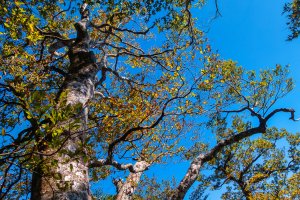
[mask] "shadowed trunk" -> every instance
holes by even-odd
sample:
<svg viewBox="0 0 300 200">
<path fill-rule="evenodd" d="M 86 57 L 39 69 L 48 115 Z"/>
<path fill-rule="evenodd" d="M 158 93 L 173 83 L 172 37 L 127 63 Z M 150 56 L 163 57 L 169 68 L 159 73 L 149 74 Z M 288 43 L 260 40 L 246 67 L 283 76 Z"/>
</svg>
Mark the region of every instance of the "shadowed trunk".
<svg viewBox="0 0 300 200">
<path fill-rule="evenodd" d="M 62 145 L 62 149 L 51 156 L 40 156 L 40 158 L 43 162 L 36 168 L 32 178 L 32 183 L 31 200 L 46 200 L 51 199 L 58 200 L 86 200 L 91 199 L 89 187 L 88 170 L 88 161 L 83 159 L 84 150 L 82 146 L 84 134 L 87 134 L 85 129 L 87 113 L 77 113 L 76 118 L 78 118 L 80 127 L 76 130 L 76 134 L 64 133 L 64 138 L 69 138 Z M 93 97 L 94 91 L 95 76 L 98 70 L 93 52 L 89 51 L 89 43 L 90 41 L 87 29 L 89 11 L 86 8 L 86 4 L 84 4 L 81 9 L 82 20 L 75 24 L 77 32 L 77 40 L 61 45 L 62 41 L 59 41 L 51 47 L 55 50 L 64 46 L 69 46 L 68 56 L 70 61 L 70 65 L 61 92 L 67 92 L 67 105 L 71 106 L 80 104 L 82 109 L 80 110 L 87 110 L 87 102 Z M 41 150 L 44 154 L 52 154 L 55 150 L 44 146 Z M 53 51 L 50 46 L 49 50 Z"/>
</svg>

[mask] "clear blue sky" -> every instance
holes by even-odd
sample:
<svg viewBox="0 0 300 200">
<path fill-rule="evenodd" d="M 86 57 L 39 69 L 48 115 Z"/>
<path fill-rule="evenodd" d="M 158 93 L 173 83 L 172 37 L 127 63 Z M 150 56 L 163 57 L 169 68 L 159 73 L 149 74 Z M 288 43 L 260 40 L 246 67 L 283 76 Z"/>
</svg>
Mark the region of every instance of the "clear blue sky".
<svg viewBox="0 0 300 200">
<path fill-rule="evenodd" d="M 293 107 L 296 111 L 296 117 L 300 118 L 300 38 L 290 42 L 286 41 L 289 31 L 286 25 L 287 19 L 282 13 L 284 4 L 289 1 L 283 0 L 219 0 L 219 8 L 222 16 L 212 21 L 211 20 L 215 13 L 214 0 L 210 0 L 210 3 L 201 11 L 197 13 L 198 17 L 199 26 L 204 28 L 207 32 L 207 36 L 211 45 L 213 50 L 218 50 L 222 59 L 231 59 L 238 62 L 238 64 L 248 69 L 252 69 L 257 70 L 269 67 L 270 68 L 275 67 L 276 64 L 286 65 L 290 65 L 291 75 L 294 78 L 296 85 L 295 89 L 284 99 L 276 107 Z M 288 120 L 289 114 L 280 114 L 272 120 L 270 125 L 275 125 L 278 127 L 284 127 L 292 132 L 300 131 L 300 122 L 296 123 Z M 189 166 L 185 164 L 181 166 L 173 169 L 168 168 L 168 174 L 172 174 L 176 170 L 178 174 L 184 174 Z M 214 200 L 220 199 L 222 191 L 215 191 L 210 194 L 209 199 Z M 185 199 L 189 199 L 187 194 Z"/>
<path fill-rule="evenodd" d="M 257 70 L 269 67 L 270 68 L 275 67 L 276 64 L 286 65 L 290 65 L 291 74 L 296 84 L 295 90 L 283 99 L 278 107 L 293 107 L 296 111 L 296 117 L 300 118 L 300 39 L 290 41 L 286 41 L 289 31 L 286 25 L 287 19 L 282 13 L 284 4 L 288 0 L 219 0 L 219 8 L 222 16 L 213 21 L 209 25 L 209 30 L 207 34 L 213 49 L 218 51 L 222 58 L 227 59 L 231 59 L 238 62 L 238 64 L 248 69 L 253 69 Z M 300 123 L 295 123 L 287 120 L 288 118 L 287 114 L 283 114 L 273 119 L 272 123 L 286 128 L 291 131 L 300 131 Z M 214 4 L 210 3 L 205 9 L 208 15 L 212 16 L 214 13 Z M 205 24 L 210 17 L 204 17 L 202 22 Z M 199 23 L 201 21 L 199 16 Z"/>
<path fill-rule="evenodd" d="M 295 89 L 284 99 L 276 107 L 293 107 L 296 111 L 296 117 L 300 118 L 300 42 L 300 38 L 290 42 L 286 41 L 289 31 L 286 25 L 287 19 L 282 13 L 284 4 L 288 0 L 219 0 L 219 8 L 222 16 L 212 21 L 210 21 L 215 11 L 214 0 L 210 0 L 210 2 L 204 10 L 204 14 L 199 13 L 199 25 L 204 27 L 208 31 L 207 35 L 213 49 L 218 51 L 222 59 L 231 59 L 238 62 L 238 64 L 248 69 L 252 69 L 257 70 L 269 67 L 275 67 L 276 64 L 286 65 L 290 65 L 291 75 L 295 81 L 296 85 Z M 289 115 L 282 114 L 271 120 L 271 125 L 275 125 L 278 127 L 284 127 L 289 130 L 295 132 L 300 131 L 300 122 L 296 123 L 288 120 Z M 214 200 L 220 199 L 221 191 L 215 191 L 210 194 L 209 199 Z"/>
<path fill-rule="evenodd" d="M 214 4 L 214 0 L 210 0 L 209 4 L 197 13 L 199 26 L 204 28 L 207 32 L 207 36 L 211 45 L 213 50 L 218 50 L 222 59 L 231 59 L 238 62 L 238 64 L 248 69 L 252 69 L 257 70 L 269 67 L 270 68 L 275 67 L 276 64 L 286 65 L 290 65 L 291 75 L 294 79 L 296 83 L 296 89 L 291 93 L 276 106 L 279 107 L 293 107 L 296 111 L 296 118 L 300 118 L 300 105 L 299 101 L 300 93 L 300 39 L 289 42 L 286 39 L 289 33 L 288 29 L 286 25 L 287 19 L 282 13 L 284 4 L 287 0 L 219 0 L 219 8 L 222 16 L 212 21 L 210 20 L 214 15 L 215 9 Z M 180 180 L 186 172 L 189 163 L 183 163 L 175 166 L 167 165 L 151 167 L 147 174 L 156 174 L 161 171 L 161 176 L 166 178 L 175 175 Z M 275 125 L 278 127 L 284 127 L 291 131 L 295 132 L 300 130 L 300 122 L 296 123 L 288 120 L 289 115 L 285 114 L 281 114 L 272 120 L 271 125 Z M 209 195 L 209 200 L 215 200 L 220 199 L 221 191 L 215 191 Z M 103 187 L 104 191 L 112 186 Z M 185 196 L 187 200 L 189 195 Z"/>
</svg>

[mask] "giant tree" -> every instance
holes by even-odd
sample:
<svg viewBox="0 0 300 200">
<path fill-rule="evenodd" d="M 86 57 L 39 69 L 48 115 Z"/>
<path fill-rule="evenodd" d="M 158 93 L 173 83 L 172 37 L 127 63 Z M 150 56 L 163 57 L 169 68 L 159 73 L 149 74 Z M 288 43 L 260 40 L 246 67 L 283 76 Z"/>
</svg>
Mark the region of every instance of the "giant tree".
<svg viewBox="0 0 300 200">
<path fill-rule="evenodd" d="M 95 181 L 106 178 L 124 170 L 128 172 L 126 180 L 114 179 L 118 199 L 131 199 L 144 171 L 151 168 L 153 164 L 169 161 L 173 157 L 185 152 L 186 137 L 191 136 L 200 125 L 208 123 L 210 127 L 218 128 L 221 114 L 247 111 L 258 119 L 259 123 L 257 127 L 246 127 L 237 132 L 223 132 L 218 129 L 218 143 L 214 148 L 195 158 L 189 171 L 177 188 L 168 193 L 170 198 L 181 199 L 197 178 L 202 164 L 213 160 L 221 150 L 254 134 L 266 132 L 266 122 L 278 112 L 289 112 L 294 120 L 294 110 L 285 108 L 269 111 L 272 105 L 291 89 L 292 83 L 286 76 L 285 71 L 278 65 L 271 78 L 268 71 L 263 74 L 260 80 L 256 80 L 254 75 L 245 76 L 245 71 L 234 62 L 221 60 L 212 51 L 202 31 L 198 29 L 191 10 L 202 6 L 204 1 L 89 1 L 84 2 L 44 1 L 34 0 L 32 1 L 3 1 L 0 10 L 1 75 L 0 86 L 1 95 L 0 106 L 2 134 L 0 150 L 1 181 L 1 198 L 12 199 L 30 198 L 35 199 L 91 199 L 90 181 Z M 245 88 L 253 94 L 249 98 L 243 93 Z"/>
</svg>

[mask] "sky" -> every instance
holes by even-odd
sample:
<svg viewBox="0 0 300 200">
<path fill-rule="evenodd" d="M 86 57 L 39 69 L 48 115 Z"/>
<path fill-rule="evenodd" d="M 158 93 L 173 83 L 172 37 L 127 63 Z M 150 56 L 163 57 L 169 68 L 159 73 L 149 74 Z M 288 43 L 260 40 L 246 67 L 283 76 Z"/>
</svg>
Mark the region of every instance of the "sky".
<svg viewBox="0 0 300 200">
<path fill-rule="evenodd" d="M 300 118 L 300 105 L 299 101 L 300 91 L 300 58 L 299 54 L 300 50 L 300 39 L 290 41 L 286 41 L 289 31 L 286 24 L 287 18 L 282 13 L 285 0 L 219 0 L 218 3 L 221 16 L 213 20 L 212 19 L 215 13 L 215 7 L 214 0 L 207 0 L 210 2 L 204 8 L 194 13 L 198 20 L 198 25 L 205 31 L 211 45 L 213 51 L 218 51 L 222 59 L 230 59 L 235 61 L 240 65 L 250 70 L 257 70 L 269 68 L 274 68 L 277 64 L 286 65 L 290 65 L 291 75 L 294 79 L 296 83 L 296 87 L 287 97 L 277 104 L 277 107 L 283 107 L 294 108 L 296 111 L 296 118 Z M 175 165 L 165 165 L 153 166 L 147 173 L 148 175 L 155 174 L 164 178 L 169 178 L 176 174 L 177 181 L 180 181 L 186 172 L 190 162 L 186 162 Z M 288 120 L 289 114 L 281 114 L 271 120 L 270 125 L 275 125 L 280 128 L 284 127 L 290 131 L 294 132 L 299 131 L 300 123 L 293 122 Z M 213 200 L 220 199 L 223 190 L 211 192 L 208 199 Z M 114 187 L 110 184 L 111 180 L 106 180 L 107 184 L 101 185 L 103 191 L 110 191 L 114 193 Z M 189 199 L 189 193 L 194 190 L 192 188 L 185 199 Z"/>
<path fill-rule="evenodd" d="M 295 82 L 295 88 L 287 97 L 280 101 L 277 107 L 283 107 L 294 108 L 296 111 L 296 118 L 300 118 L 300 105 L 299 101 L 300 93 L 300 39 L 296 39 L 292 41 L 286 41 L 289 31 L 286 24 L 287 20 L 286 16 L 282 15 L 283 7 L 286 0 L 223 0 L 219 2 L 219 8 L 222 16 L 209 23 L 207 35 L 213 49 L 218 51 L 222 59 L 231 59 L 235 61 L 240 65 L 251 70 L 257 70 L 269 68 L 274 68 L 276 64 L 286 65 L 290 65 L 291 76 Z M 300 123 L 296 123 L 288 120 L 288 114 L 283 114 L 274 118 L 272 123 L 286 128 L 291 131 L 299 131 Z M 214 15 L 214 4 L 209 4 L 206 8 L 206 14 Z M 206 19 L 203 17 L 204 24 Z"/>
<path fill-rule="evenodd" d="M 296 84 L 295 89 L 284 99 L 276 107 L 286 107 L 296 109 L 295 117 L 300 119 L 300 54 L 300 38 L 292 41 L 286 41 L 289 31 L 286 24 L 287 20 L 282 13 L 284 4 L 287 0 L 218 0 L 219 10 L 222 16 L 212 20 L 215 13 L 214 0 L 207 0 L 210 2 L 204 8 L 194 13 L 198 20 L 198 25 L 205 31 L 211 45 L 213 51 L 218 51 L 222 59 L 231 59 L 235 61 L 240 65 L 250 70 L 257 70 L 275 67 L 276 64 L 286 65 L 290 65 L 291 74 Z M 183 177 L 190 163 L 186 162 L 176 165 L 165 165 L 155 166 L 146 173 L 151 174 L 160 172 L 163 178 L 172 177 L 175 173 L 178 181 Z M 278 127 L 285 127 L 290 131 L 295 132 L 300 130 L 300 122 L 293 122 L 288 120 L 289 114 L 281 114 L 271 120 L 271 125 L 275 125 Z M 222 190 L 212 192 L 209 197 L 210 200 L 216 200 L 221 198 Z M 114 192 L 115 188 L 110 183 L 102 187 L 103 191 L 110 191 Z M 185 199 L 189 199 L 187 194 Z"/>
<path fill-rule="evenodd" d="M 287 0 L 218 0 L 219 10 L 222 16 L 215 19 L 211 20 L 215 12 L 215 5 L 213 0 L 210 0 L 210 3 L 201 11 L 197 13 L 200 27 L 203 26 L 213 50 L 218 51 L 222 59 L 231 59 L 247 69 L 260 71 L 260 69 L 273 68 L 278 64 L 285 65 L 290 65 L 291 76 L 295 82 L 295 88 L 286 98 L 282 99 L 276 107 L 282 107 L 293 108 L 296 110 L 295 117 L 300 119 L 300 105 L 299 101 L 300 93 L 300 39 L 296 39 L 292 41 L 286 41 L 289 31 L 286 24 L 287 20 L 286 16 L 282 15 L 283 7 Z M 270 124 L 279 127 L 283 127 L 292 132 L 298 132 L 300 129 L 300 122 L 292 122 L 289 118 L 289 114 L 281 114 L 273 118 Z M 208 199 L 213 200 L 220 199 L 223 190 L 212 192 Z M 189 199 L 187 194 L 185 199 Z M 185 168 L 180 170 L 186 171 Z"/>
<path fill-rule="evenodd" d="M 286 24 L 287 20 L 286 16 L 282 15 L 283 7 L 287 1 L 281 0 L 219 0 L 218 3 L 221 16 L 213 20 L 212 19 L 215 13 L 214 1 L 210 0 L 210 3 L 197 13 L 198 21 L 198 26 L 202 27 L 206 34 L 213 50 L 219 52 L 221 59 L 230 59 L 235 61 L 241 66 L 245 67 L 246 69 L 259 71 L 260 69 L 273 68 L 278 64 L 285 65 L 290 65 L 291 75 L 295 82 L 295 88 L 286 98 L 282 99 L 276 107 L 282 107 L 293 108 L 296 110 L 295 117 L 300 119 L 300 54 L 300 39 L 296 39 L 292 41 L 286 41 L 289 31 Z M 290 131 L 295 132 L 300 131 L 300 122 L 292 122 L 289 118 L 289 114 L 280 114 L 271 120 L 270 125 L 275 125 L 280 128 L 285 128 Z M 184 163 L 177 166 L 162 166 L 165 171 L 165 176 L 172 176 L 175 170 L 180 180 L 184 175 L 190 163 Z M 208 200 L 219 200 L 223 190 L 210 192 Z M 189 194 L 187 194 L 185 199 L 189 199 Z"/>
<path fill-rule="evenodd" d="M 209 3 L 202 9 L 194 13 L 198 19 L 198 25 L 205 31 L 211 45 L 213 51 L 218 51 L 222 59 L 230 59 L 235 61 L 246 69 L 259 71 L 260 69 L 273 68 L 278 64 L 285 65 L 290 65 L 291 75 L 295 82 L 295 89 L 285 98 L 280 101 L 276 106 L 277 108 L 282 107 L 293 108 L 296 110 L 295 117 L 300 119 L 300 105 L 299 101 L 300 93 L 300 39 L 296 39 L 292 41 L 286 41 L 289 31 L 286 24 L 287 18 L 282 13 L 285 0 L 219 0 L 218 3 L 221 16 L 213 20 L 212 19 L 215 13 L 215 7 L 214 0 L 209 0 Z M 149 175 L 160 172 L 163 178 L 171 177 L 176 174 L 177 181 L 180 181 L 190 164 L 186 162 L 175 165 L 164 165 L 154 166 L 146 173 Z M 300 122 L 292 122 L 289 118 L 289 114 L 280 114 L 273 118 L 269 125 L 275 125 L 280 128 L 285 128 L 290 131 L 295 132 L 300 131 Z M 223 190 L 211 192 L 208 199 L 213 200 L 220 199 Z M 107 188 L 103 187 L 105 192 L 111 186 L 107 185 Z M 189 193 L 194 190 L 192 188 L 185 199 L 189 199 Z"/>
<path fill-rule="evenodd" d="M 282 107 L 293 108 L 296 110 L 295 117 L 300 119 L 300 105 L 299 101 L 300 93 L 300 39 L 296 39 L 292 41 L 286 41 L 289 31 L 286 24 L 287 18 L 282 13 L 285 0 L 219 0 L 218 3 L 221 16 L 213 20 L 212 19 L 215 13 L 215 7 L 214 0 L 209 0 L 209 3 L 202 9 L 194 13 L 198 20 L 198 25 L 205 31 L 213 51 L 217 51 L 222 59 L 231 59 L 247 69 L 259 71 L 260 69 L 273 68 L 278 64 L 285 65 L 290 65 L 291 75 L 295 82 L 295 89 L 286 97 L 279 102 L 276 107 Z M 147 173 L 148 175 L 155 174 L 156 178 L 160 174 L 163 179 L 172 177 L 175 173 L 178 182 L 180 181 L 186 172 L 190 163 L 185 162 L 174 165 L 165 165 L 153 166 Z M 290 131 L 295 132 L 300 131 L 300 122 L 292 122 L 289 118 L 289 114 L 281 114 L 273 118 L 269 125 L 275 125 L 280 128 L 285 128 Z M 208 199 L 211 200 L 218 200 L 224 191 L 220 190 L 211 192 Z M 103 191 L 108 191 L 112 189 L 110 184 L 102 187 Z M 191 188 L 185 199 L 189 199 L 189 195 L 193 190 Z"/>
</svg>

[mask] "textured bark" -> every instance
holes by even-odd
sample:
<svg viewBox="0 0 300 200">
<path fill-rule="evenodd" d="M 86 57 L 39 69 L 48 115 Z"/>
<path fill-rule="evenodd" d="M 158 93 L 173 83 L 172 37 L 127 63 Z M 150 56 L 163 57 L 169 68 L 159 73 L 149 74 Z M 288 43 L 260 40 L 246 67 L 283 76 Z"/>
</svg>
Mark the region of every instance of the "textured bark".
<svg viewBox="0 0 300 200">
<path fill-rule="evenodd" d="M 137 171 L 135 172 L 130 172 L 130 173 L 125 182 L 123 183 L 119 180 L 115 181 L 115 185 L 117 186 L 117 195 L 116 200 L 132 200 L 134 192 L 140 180 L 142 174 L 149 166 L 149 164 L 148 163 L 144 161 L 139 161 L 141 162 L 137 162 L 134 166 L 134 171 Z"/>
<path fill-rule="evenodd" d="M 88 161 L 81 158 L 85 151 L 80 146 L 83 141 L 82 139 L 85 132 L 86 117 L 84 113 L 78 113 L 78 118 L 80 118 L 80 128 L 76 131 L 80 134 L 72 135 L 65 135 L 71 133 L 67 133 L 63 136 L 68 138 L 67 142 L 63 143 L 63 147 L 59 153 L 56 153 L 52 156 L 40 156 L 43 161 L 33 174 L 32 183 L 32 200 L 47 200 L 51 199 L 58 200 L 86 200 L 91 199 L 90 195 L 88 173 Z M 82 20 L 74 25 L 77 31 L 77 37 L 75 41 L 64 44 L 69 47 L 68 56 L 69 56 L 70 64 L 61 92 L 67 92 L 67 105 L 76 105 L 80 104 L 83 108 L 87 108 L 87 102 L 93 97 L 94 89 L 95 77 L 98 69 L 95 63 L 95 57 L 93 52 L 89 51 L 89 44 L 90 40 L 87 30 L 87 26 L 89 21 L 88 14 L 88 10 L 86 10 L 86 4 L 81 9 Z M 45 147 L 41 150 L 45 154 L 50 154 L 55 150 Z M 56 43 L 50 50 L 54 51 L 56 47 L 60 48 L 63 46 Z M 53 165 L 53 160 L 57 161 L 58 165 Z"/>
<path fill-rule="evenodd" d="M 32 193 L 31 200 L 49 200 L 51 199 L 56 200 L 86 200 L 90 199 L 89 183 L 88 176 L 88 168 L 86 164 L 80 157 L 76 156 L 70 156 L 64 153 L 60 154 L 56 154 L 53 156 L 46 158 L 41 158 L 45 161 L 37 169 L 33 175 L 32 186 Z M 69 153 L 75 153 L 78 142 L 80 142 L 78 138 L 73 138 L 68 140 L 63 149 L 69 151 Z M 57 160 L 58 165 L 51 165 L 51 161 Z M 50 153 L 50 150 L 48 150 L 43 153 Z"/>
</svg>

